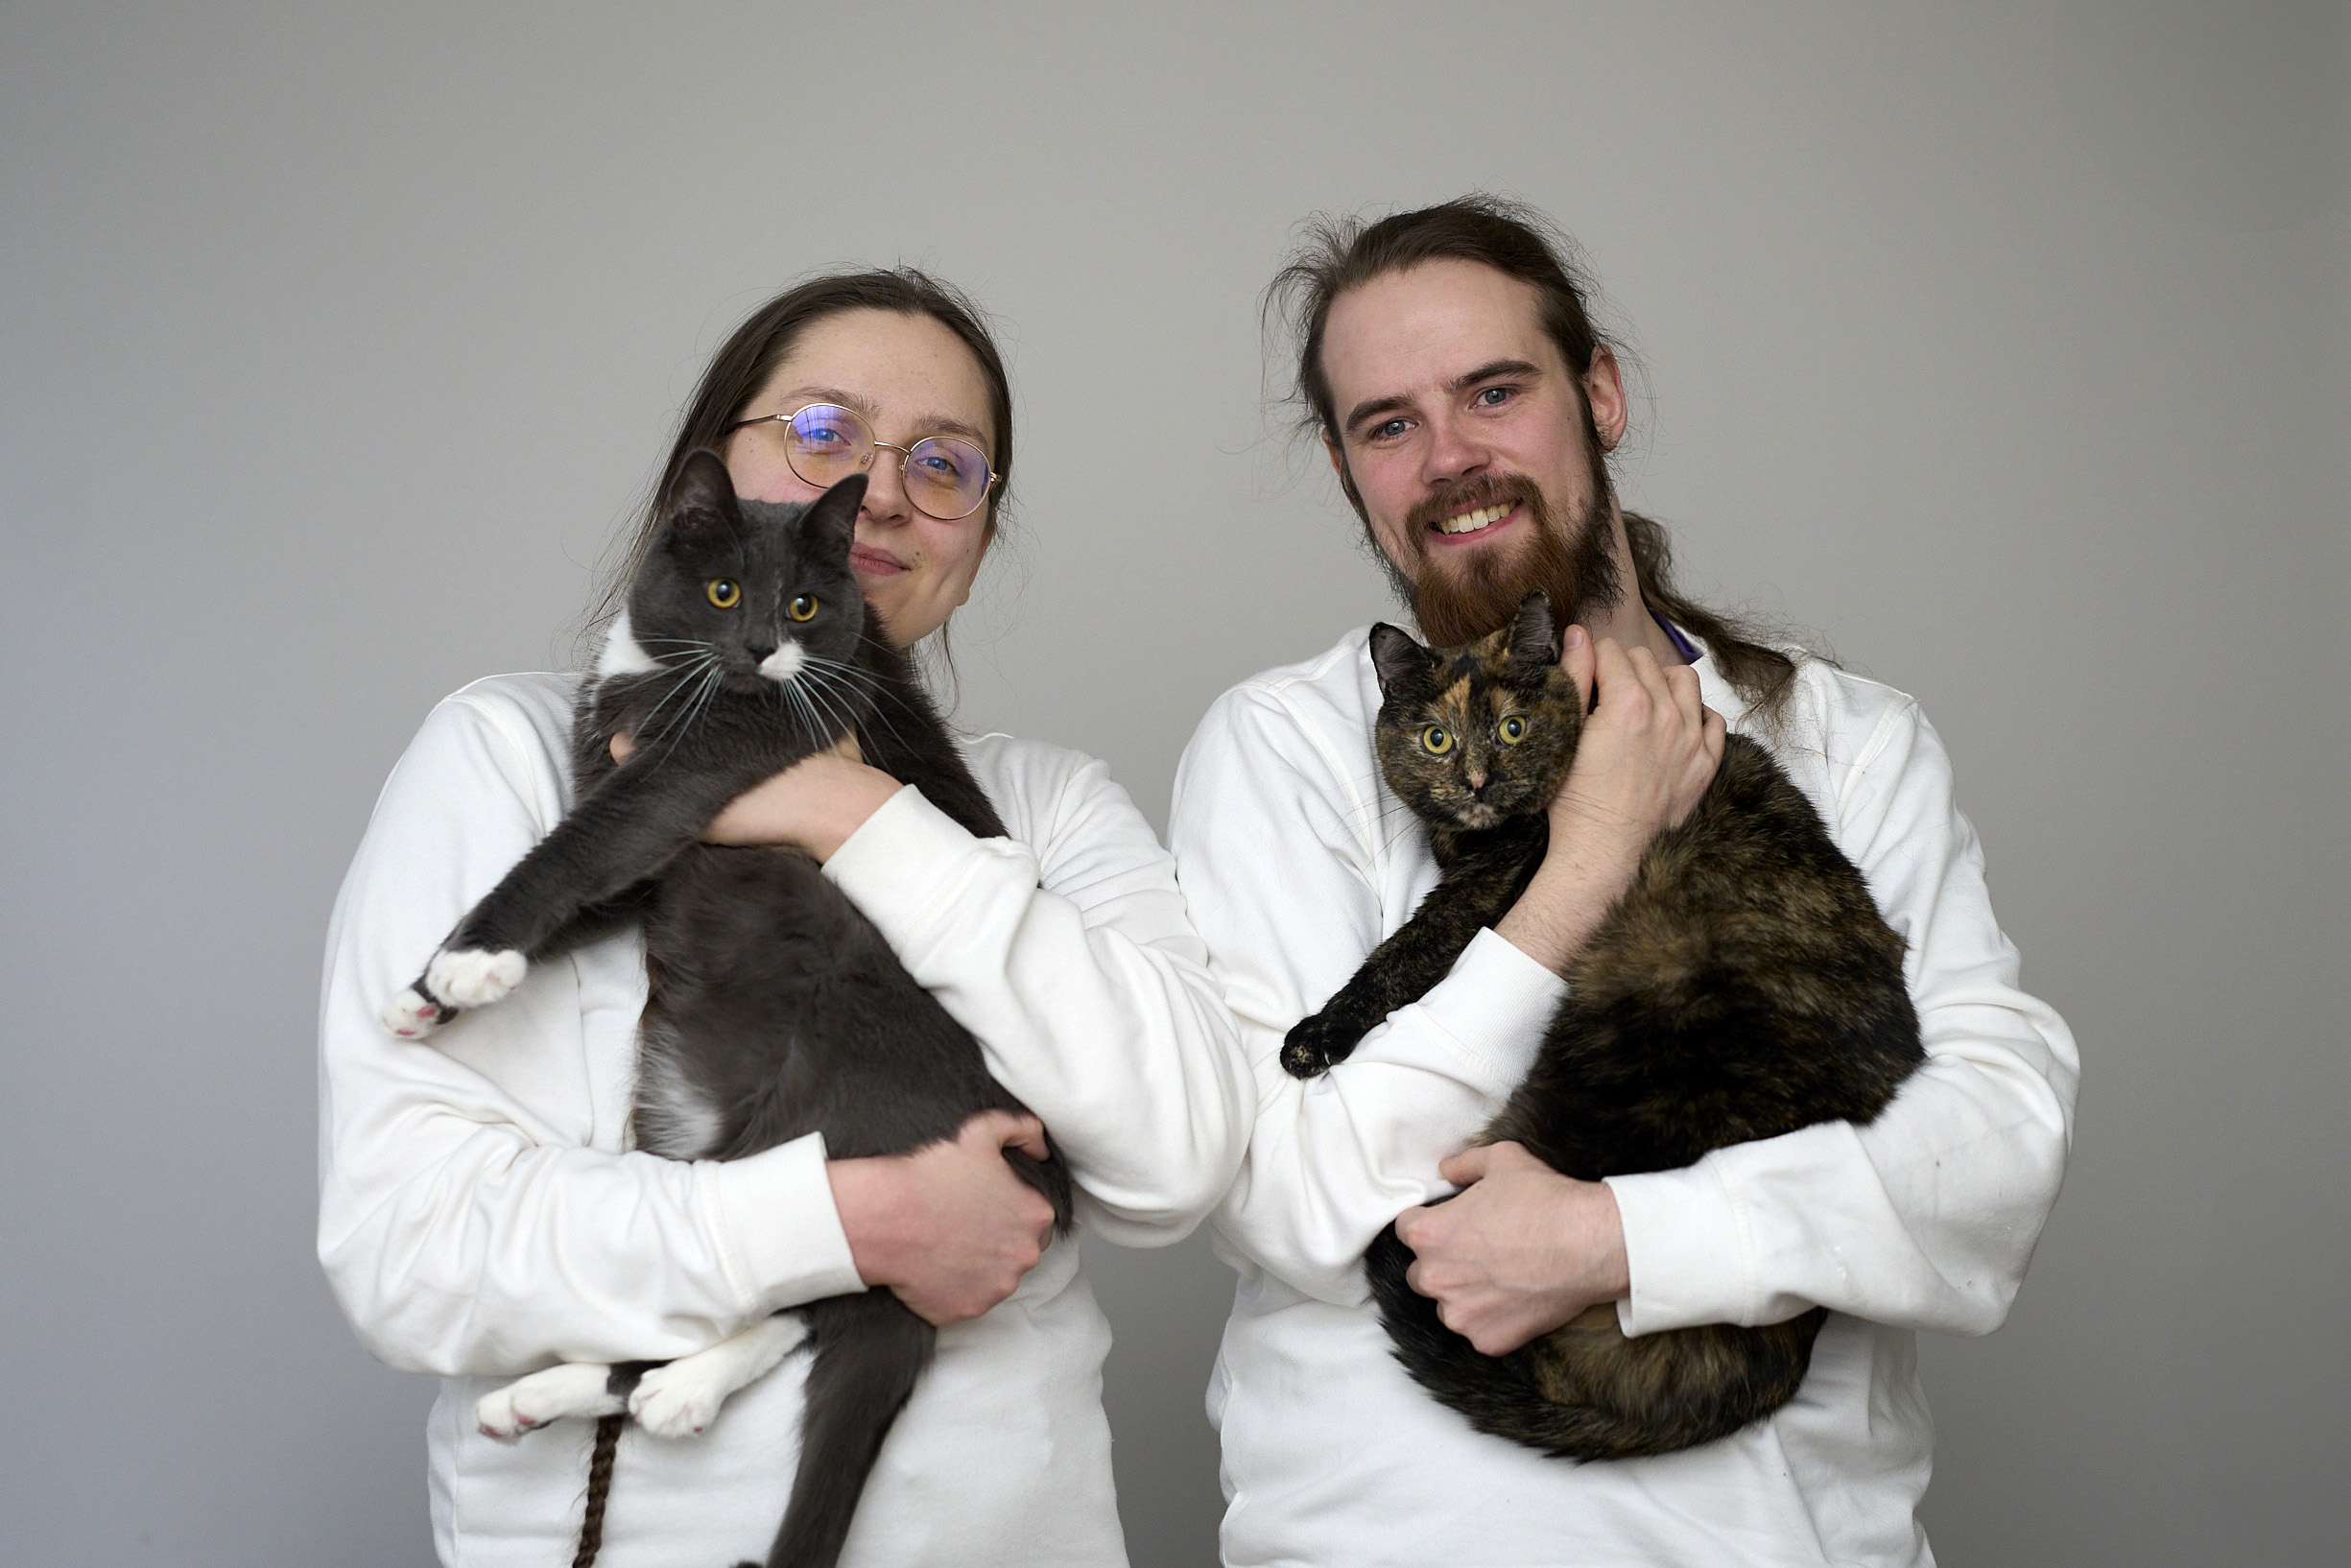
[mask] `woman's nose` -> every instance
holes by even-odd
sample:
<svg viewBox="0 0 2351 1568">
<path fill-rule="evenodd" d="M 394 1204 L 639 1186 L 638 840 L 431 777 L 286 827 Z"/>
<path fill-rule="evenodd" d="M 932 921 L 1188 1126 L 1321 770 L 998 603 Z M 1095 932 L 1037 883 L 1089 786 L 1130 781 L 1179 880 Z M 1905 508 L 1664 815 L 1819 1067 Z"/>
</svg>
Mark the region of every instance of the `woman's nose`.
<svg viewBox="0 0 2351 1568">
<path fill-rule="evenodd" d="M 877 445 L 872 463 L 867 471 L 868 485 L 860 509 L 862 515 L 881 521 L 901 521 L 909 514 L 910 507 L 905 493 L 904 475 L 905 454 L 888 446 Z"/>
</svg>

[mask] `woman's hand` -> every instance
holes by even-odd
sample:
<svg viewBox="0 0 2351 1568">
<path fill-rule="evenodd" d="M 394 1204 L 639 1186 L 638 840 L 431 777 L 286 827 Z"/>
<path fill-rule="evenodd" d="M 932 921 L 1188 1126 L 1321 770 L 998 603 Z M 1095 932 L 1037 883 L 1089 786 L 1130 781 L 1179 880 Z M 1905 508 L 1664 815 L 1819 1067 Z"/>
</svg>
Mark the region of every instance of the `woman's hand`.
<svg viewBox="0 0 2351 1568">
<path fill-rule="evenodd" d="M 798 849 L 822 863 L 902 786 L 896 779 L 865 764 L 853 733 L 828 750 L 814 753 L 735 798 L 701 831 L 702 842 L 733 845 L 777 845 Z M 630 736 L 615 734 L 610 747 L 615 763 L 624 762 L 633 749 Z"/>
<path fill-rule="evenodd" d="M 1012 1294 L 1022 1276 L 1038 1262 L 1049 1241 L 1054 1212 L 1043 1196 L 1013 1173 L 1002 1151 L 1014 1146 L 1042 1161 L 1049 1153 L 1042 1123 L 1035 1116 L 986 1110 L 966 1121 L 954 1140 L 934 1143 L 908 1155 L 831 1161 L 826 1168 L 859 1276 L 869 1285 L 889 1286 L 918 1317 L 938 1325 L 978 1317 Z"/>
<path fill-rule="evenodd" d="M 1596 646 L 1582 627 L 1571 626 L 1564 634 L 1562 661 L 1589 710 L 1570 772 L 1550 808 L 1550 848 L 1534 879 L 1495 930 L 1543 964 L 1562 973 L 1630 881 L 1650 842 L 1662 829 L 1687 820 L 1715 775 L 1725 746 L 1722 717 L 1703 705 L 1695 670 L 1683 665 L 1661 666 L 1651 651 L 1603 638 Z"/>
<path fill-rule="evenodd" d="M 1467 1189 L 1445 1203 L 1406 1210 L 1395 1222 L 1398 1237 L 1416 1254 L 1406 1279 L 1413 1290 L 1437 1301 L 1439 1319 L 1486 1356 L 1505 1354 L 1575 1318 L 1588 1307 L 1629 1295 L 1628 1270 L 1621 1219 L 1611 1189 L 1603 1183 L 1577 1181 L 1551 1169 L 1514 1142 L 1465 1150 L 1443 1162 L 1439 1174 Z"/>
</svg>

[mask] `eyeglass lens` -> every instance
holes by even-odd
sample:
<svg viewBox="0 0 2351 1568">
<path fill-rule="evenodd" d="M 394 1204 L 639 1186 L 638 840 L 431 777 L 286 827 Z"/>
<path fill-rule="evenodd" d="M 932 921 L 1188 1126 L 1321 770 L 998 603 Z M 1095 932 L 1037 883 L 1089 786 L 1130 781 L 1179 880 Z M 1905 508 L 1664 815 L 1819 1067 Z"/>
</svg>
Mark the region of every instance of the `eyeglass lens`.
<svg viewBox="0 0 2351 1568">
<path fill-rule="evenodd" d="M 977 510 L 986 498 L 991 475 L 986 456 L 970 442 L 955 437 L 932 437 L 917 442 L 905 454 L 901 469 L 908 500 L 924 513 L 941 520 L 958 520 Z M 836 405 L 817 404 L 799 410 L 785 424 L 788 462 L 795 472 L 809 484 L 826 487 L 871 465 L 877 447 L 869 428 L 854 411 Z"/>
</svg>

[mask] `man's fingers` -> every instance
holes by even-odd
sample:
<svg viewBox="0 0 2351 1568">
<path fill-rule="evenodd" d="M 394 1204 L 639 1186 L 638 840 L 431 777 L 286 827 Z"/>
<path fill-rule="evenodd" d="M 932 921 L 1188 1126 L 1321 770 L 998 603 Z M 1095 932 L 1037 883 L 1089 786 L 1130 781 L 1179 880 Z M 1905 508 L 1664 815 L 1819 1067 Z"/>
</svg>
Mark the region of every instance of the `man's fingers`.
<svg viewBox="0 0 2351 1568">
<path fill-rule="evenodd" d="M 1722 715 L 1710 708 L 1703 709 L 1702 731 L 1703 746 L 1711 761 L 1719 765 L 1724 753 L 1726 743 L 1726 725 Z"/>
<path fill-rule="evenodd" d="M 1603 705 L 1621 721 L 1638 726 L 1652 697 L 1622 645 L 1612 638 L 1600 638 L 1593 644 L 1595 692 L 1594 706 Z"/>
<path fill-rule="evenodd" d="M 1563 632 L 1561 665 L 1574 682 L 1583 710 L 1589 712 L 1594 683 L 1594 661 L 1590 637 L 1583 627 L 1571 624 Z"/>
<path fill-rule="evenodd" d="M 1626 651 L 1627 668 L 1655 709 L 1662 712 L 1679 710 L 1680 702 L 1665 670 L 1648 647 L 1636 644 Z"/>
<path fill-rule="evenodd" d="M 1695 732 L 1701 728 L 1705 710 L 1697 673 L 1691 666 L 1675 665 L 1665 668 L 1664 675 L 1669 692 L 1685 724 Z"/>
<path fill-rule="evenodd" d="M 634 750 L 633 739 L 627 731 L 615 733 L 609 744 L 610 754 L 615 765 L 625 763 Z"/>
<path fill-rule="evenodd" d="M 1484 1177 L 1487 1174 L 1490 1150 L 1487 1146 L 1475 1146 L 1457 1152 L 1439 1163 L 1439 1174 L 1444 1179 L 1458 1186 L 1467 1186 Z"/>
</svg>

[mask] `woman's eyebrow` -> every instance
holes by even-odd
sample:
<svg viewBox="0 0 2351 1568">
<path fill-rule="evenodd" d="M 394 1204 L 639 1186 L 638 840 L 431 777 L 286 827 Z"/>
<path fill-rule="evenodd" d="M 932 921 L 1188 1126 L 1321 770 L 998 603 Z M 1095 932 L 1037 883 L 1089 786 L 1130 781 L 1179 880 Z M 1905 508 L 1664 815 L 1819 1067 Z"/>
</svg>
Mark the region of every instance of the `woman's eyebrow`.
<svg viewBox="0 0 2351 1568">
<path fill-rule="evenodd" d="M 818 385 L 804 385 L 792 389 L 785 396 L 786 402 L 804 397 L 850 408 L 873 426 L 881 423 L 880 406 L 862 394 L 843 389 Z M 935 414 L 917 416 L 912 423 L 914 429 L 932 435 L 951 435 L 962 437 L 986 451 L 992 450 L 992 440 L 981 429 L 959 417 Z"/>
<path fill-rule="evenodd" d="M 793 389 L 784 394 L 786 404 L 795 404 L 801 399 L 830 403 L 848 408 L 871 423 L 878 419 L 878 407 L 869 399 L 856 392 L 842 389 L 819 385 L 803 385 Z"/>
</svg>

